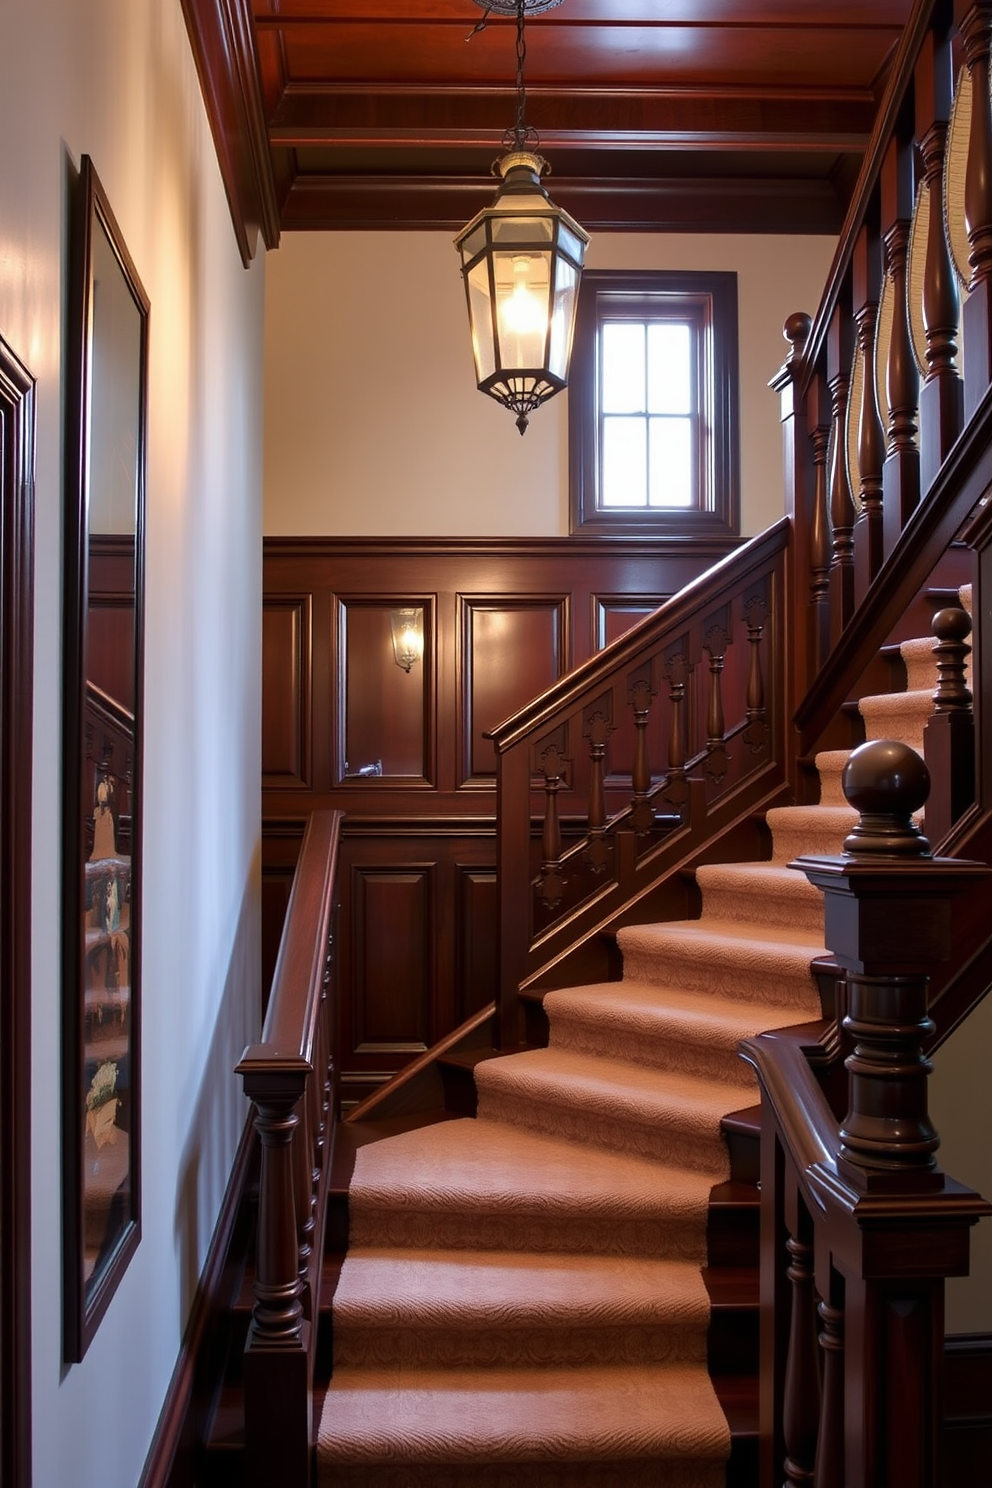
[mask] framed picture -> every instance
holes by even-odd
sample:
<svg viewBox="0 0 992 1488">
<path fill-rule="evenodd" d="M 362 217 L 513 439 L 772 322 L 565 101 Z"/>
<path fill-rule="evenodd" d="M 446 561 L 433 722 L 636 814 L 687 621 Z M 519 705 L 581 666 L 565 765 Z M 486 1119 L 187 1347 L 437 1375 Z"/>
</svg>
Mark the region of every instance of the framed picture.
<svg viewBox="0 0 992 1488">
<path fill-rule="evenodd" d="M 63 790 L 63 1022 L 64 1357 L 70 1362 L 82 1358 L 140 1239 L 139 1087 L 142 618 L 147 376 L 148 302 L 91 161 L 84 156 L 71 201 L 66 432 Z"/>
</svg>

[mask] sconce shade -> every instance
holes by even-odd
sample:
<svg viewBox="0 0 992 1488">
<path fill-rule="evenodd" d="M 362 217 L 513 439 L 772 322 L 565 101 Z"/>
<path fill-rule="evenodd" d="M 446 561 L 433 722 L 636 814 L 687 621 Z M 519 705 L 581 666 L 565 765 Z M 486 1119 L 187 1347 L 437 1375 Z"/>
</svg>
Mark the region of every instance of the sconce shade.
<svg viewBox="0 0 992 1488">
<path fill-rule="evenodd" d="M 414 663 L 422 659 L 424 648 L 423 612 L 422 607 L 408 607 L 390 612 L 391 635 L 394 658 L 397 665 L 409 673 Z"/>
<path fill-rule="evenodd" d="M 518 414 L 517 427 L 523 435 L 531 412 L 567 385 L 580 277 L 589 236 L 570 216 L 551 202 L 539 176 L 545 160 L 529 151 L 514 150 L 498 161 L 503 180 L 493 204 L 479 213 L 454 240 L 462 261 L 478 388 Z"/>
</svg>

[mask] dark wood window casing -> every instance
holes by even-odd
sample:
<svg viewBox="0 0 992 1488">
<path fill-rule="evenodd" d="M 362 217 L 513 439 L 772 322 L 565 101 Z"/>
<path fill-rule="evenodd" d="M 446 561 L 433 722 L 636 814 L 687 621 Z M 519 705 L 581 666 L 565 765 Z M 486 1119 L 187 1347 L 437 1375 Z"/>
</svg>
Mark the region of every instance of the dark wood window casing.
<svg viewBox="0 0 992 1488">
<path fill-rule="evenodd" d="M 731 272 L 619 271 L 586 270 L 582 280 L 569 384 L 570 531 L 574 534 L 688 538 L 737 536 L 740 530 L 737 275 Z M 607 321 L 624 319 L 646 323 L 656 320 L 679 320 L 690 326 L 694 344 L 694 502 L 689 506 L 603 506 L 600 491 L 602 421 L 599 392 L 601 326 Z"/>
</svg>

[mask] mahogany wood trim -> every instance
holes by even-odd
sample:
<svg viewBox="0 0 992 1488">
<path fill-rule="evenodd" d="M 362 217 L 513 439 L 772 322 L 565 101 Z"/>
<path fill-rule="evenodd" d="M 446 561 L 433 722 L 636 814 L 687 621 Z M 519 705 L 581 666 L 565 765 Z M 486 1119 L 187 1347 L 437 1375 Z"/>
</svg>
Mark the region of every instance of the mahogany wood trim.
<svg viewBox="0 0 992 1488">
<path fill-rule="evenodd" d="M 688 178 L 570 178 L 563 174 L 555 177 L 554 200 L 592 232 L 616 231 L 837 234 L 843 218 L 843 203 L 830 180 L 741 179 L 728 176 Z M 282 206 L 283 230 L 433 230 L 454 232 L 492 200 L 492 184 L 474 177 L 420 177 L 369 175 L 333 175 L 312 173 L 296 176 Z"/>
<path fill-rule="evenodd" d="M 433 1090 L 435 1067 L 443 1056 L 459 1051 L 483 1046 L 495 1047 L 495 1003 L 490 1003 L 467 1020 L 458 1028 L 406 1065 L 402 1071 L 392 1077 L 387 1085 L 380 1086 L 349 1111 L 343 1121 L 350 1123 L 398 1116 L 423 1109 L 423 1095 L 425 1086 Z"/>
<path fill-rule="evenodd" d="M 181 0 L 189 37 L 241 257 L 246 268 L 254 257 L 259 231 L 267 249 L 277 248 L 280 234 L 279 214 L 261 90 L 259 64 L 254 36 L 250 0 Z"/>
<path fill-rule="evenodd" d="M 29 1488 L 32 1480 L 31 1423 L 31 1251 L 30 1152 L 31 984 L 30 979 L 34 516 L 35 437 L 35 386 L 33 376 L 0 338 L 0 616 L 0 938 L 0 1095 L 0 1403 L 0 1482 Z"/>
<path fill-rule="evenodd" d="M 302 843 L 261 1040 L 262 1046 L 312 1063 L 314 1032 L 319 1012 L 332 911 L 342 813 L 335 811 L 315 811 L 310 817 Z M 241 1065 L 251 1062 L 246 1055 Z"/>
<path fill-rule="evenodd" d="M 511 538 L 327 536 L 266 536 L 263 541 L 267 598 L 274 598 L 283 592 L 274 587 L 277 571 L 269 569 L 271 562 L 284 559 L 312 560 L 368 558 L 377 559 L 477 557 L 489 560 L 520 557 L 554 560 L 598 558 L 606 551 L 609 557 L 645 558 L 646 540 L 625 535 L 576 535 L 564 537 Z M 740 544 L 735 539 L 720 538 L 666 536 L 663 544 L 648 544 L 663 555 L 696 556 L 714 563 Z"/>
<path fill-rule="evenodd" d="M 194 1461 L 205 1436 L 211 1400 L 204 1397 L 213 1384 L 210 1353 L 211 1335 L 223 1310 L 229 1305 L 236 1282 L 231 1269 L 239 1276 L 244 1257 L 237 1238 L 237 1220 L 257 1144 L 253 1124 L 249 1117 L 245 1123 L 188 1318 L 173 1373 L 138 1488 L 188 1488 L 194 1481 Z"/>
<path fill-rule="evenodd" d="M 547 122 L 541 131 L 542 146 L 556 151 L 587 147 L 652 151 L 661 145 L 695 149 L 722 145 L 764 151 L 793 150 L 799 145 L 828 153 L 863 151 L 870 138 L 877 100 L 864 90 L 779 94 L 739 90 L 725 106 L 733 111 L 733 126 L 714 104 L 713 92 L 684 87 L 668 89 L 579 87 L 557 90 L 548 85 L 528 84 L 528 101 Z M 400 84 L 378 86 L 374 95 L 360 84 L 311 85 L 290 82 L 283 90 L 268 129 L 272 144 L 295 148 L 313 145 L 385 145 L 429 142 L 455 148 L 491 147 L 506 126 L 508 99 L 506 88 L 479 93 L 443 84 L 414 89 Z"/>
</svg>

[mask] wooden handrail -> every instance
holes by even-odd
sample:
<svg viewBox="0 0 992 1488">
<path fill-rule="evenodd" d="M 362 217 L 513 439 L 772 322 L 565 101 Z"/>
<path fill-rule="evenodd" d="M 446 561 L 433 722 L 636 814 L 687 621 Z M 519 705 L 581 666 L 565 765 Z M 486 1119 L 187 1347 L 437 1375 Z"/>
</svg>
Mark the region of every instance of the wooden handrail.
<svg viewBox="0 0 992 1488">
<path fill-rule="evenodd" d="M 753 567 L 786 548 L 791 526 L 787 518 L 782 518 L 708 568 L 650 614 L 639 620 L 607 650 L 593 655 L 486 734 L 499 755 L 512 747 L 524 736 L 548 730 L 555 716 L 579 705 L 616 671 L 634 666 L 647 647 L 651 648 L 661 635 L 683 626 L 701 609 L 715 603 L 719 595 L 744 567 Z"/>
<path fill-rule="evenodd" d="M 306 1488 L 310 1484 L 312 1436 L 311 1404 L 317 1307 L 336 1107 L 333 1037 L 337 1017 L 333 985 L 335 888 L 341 812 L 323 810 L 310 815 L 292 887 L 261 1042 L 246 1049 L 236 1068 L 252 1105 L 261 1145 L 255 1299 L 244 1363 L 245 1441 L 248 1488 L 261 1488 L 277 1480 L 287 1488 Z"/>
</svg>

